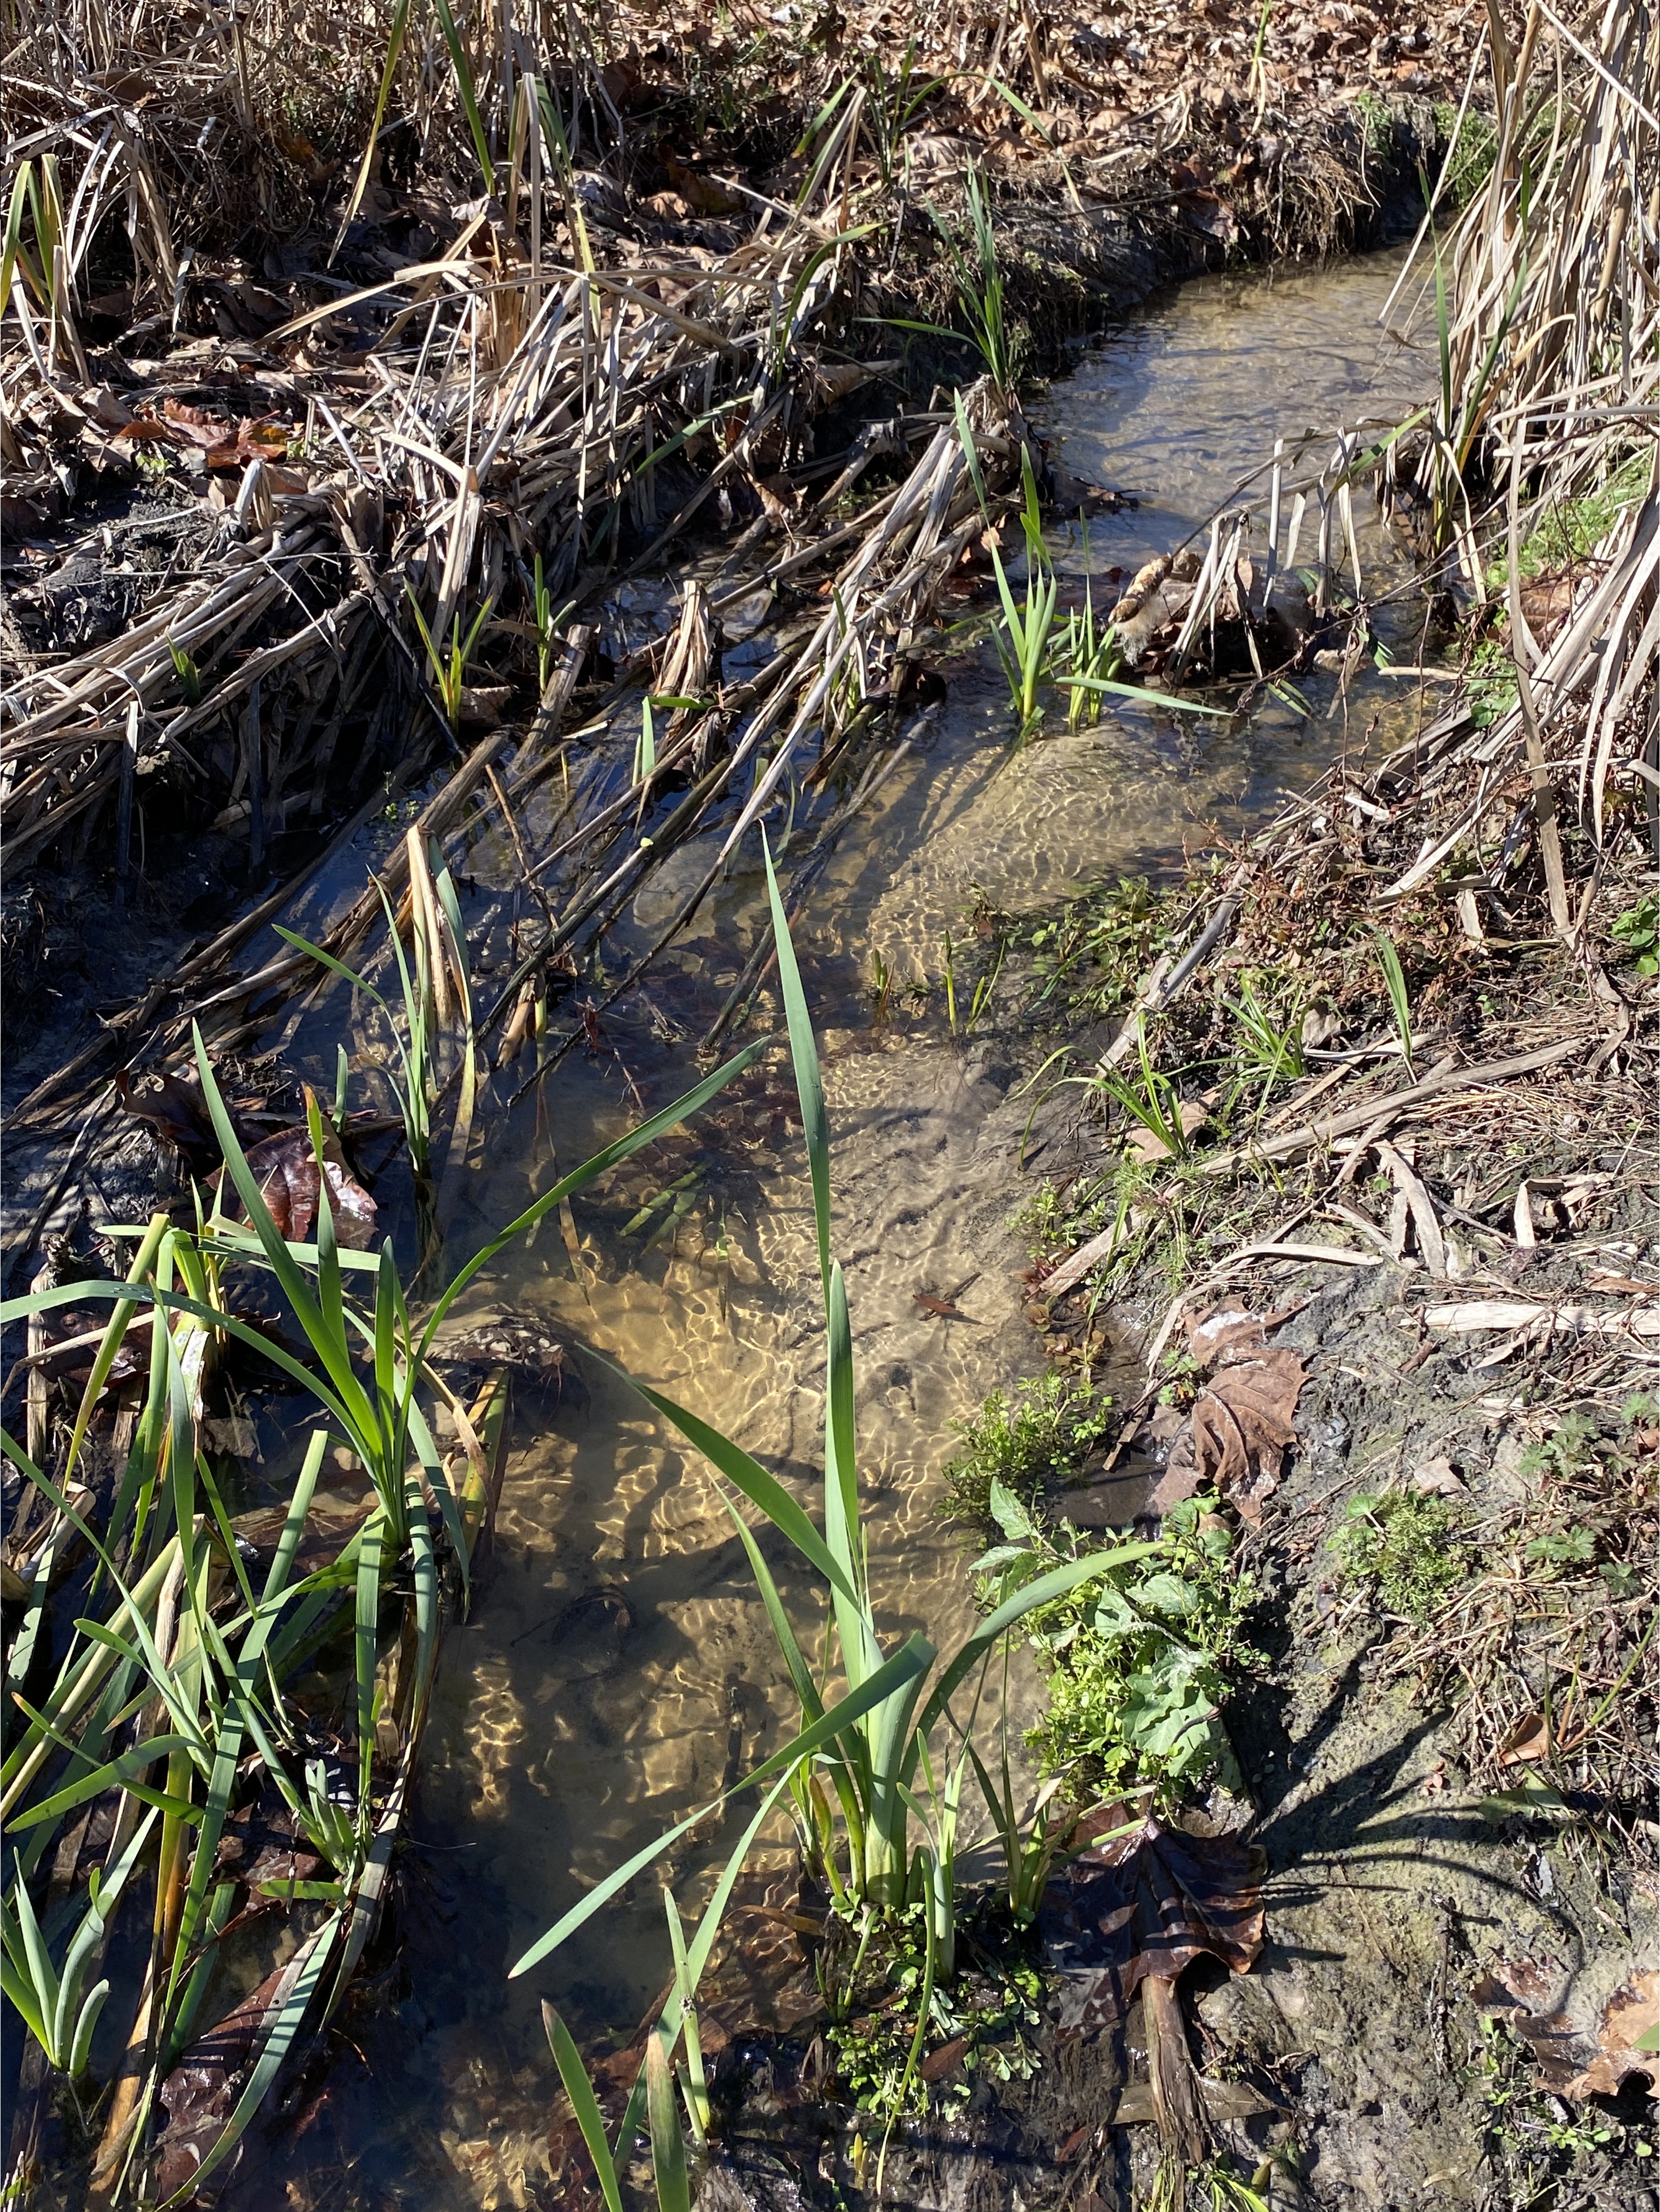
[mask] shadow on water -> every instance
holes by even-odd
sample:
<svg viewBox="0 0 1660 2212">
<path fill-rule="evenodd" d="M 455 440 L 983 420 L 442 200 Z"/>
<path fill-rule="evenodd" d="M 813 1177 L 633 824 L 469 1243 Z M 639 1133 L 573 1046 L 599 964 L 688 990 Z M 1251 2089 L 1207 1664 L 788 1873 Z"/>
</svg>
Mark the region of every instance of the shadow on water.
<svg viewBox="0 0 1660 2212">
<path fill-rule="evenodd" d="M 579 1275 L 555 1220 L 485 1279 L 460 1323 L 521 1311 L 569 1345 L 589 1396 L 516 1424 L 489 1581 L 445 1650 L 409 1845 L 400 1854 L 393 1961 L 344 2016 L 332 2070 L 232 2198 L 246 2207 L 418 2204 L 435 2211 L 548 2202 L 544 2144 L 553 2089 L 537 2000 L 553 1994 L 587 2030 L 631 2031 L 665 1972 L 655 1878 L 520 1983 L 506 1974 L 521 1948 L 603 1874 L 775 1741 L 785 1712 L 772 1641 L 712 1476 L 585 1346 L 683 1400 L 806 1487 L 820 1462 L 817 1273 L 802 1145 L 781 1097 L 713 1109 L 695 1131 L 632 1162 L 575 1205 Z M 1255 820 L 1374 722 L 1393 737 L 1413 711 L 1398 684 L 1361 684 L 1343 709 L 1311 684 L 1312 719 L 1272 701 L 1249 720 L 1184 725 L 1155 708 L 1116 702 L 1097 726 L 1010 750 L 1006 695 L 983 648 L 949 662 L 949 701 L 915 726 L 915 754 L 845 836 L 796 929 L 821 1025 L 836 1150 L 836 1239 L 849 1274 L 873 1578 L 892 1631 L 924 1625 L 939 1644 L 967 1626 L 972 1605 L 959 1542 L 933 1511 L 953 1422 L 1034 1360 L 1020 1306 L 1014 1113 L 991 1045 L 952 1043 L 942 1028 L 873 1030 L 868 992 L 879 955 L 895 988 L 940 983 L 946 937 L 982 899 L 1012 911 L 1053 902 L 1079 884 L 1169 863 L 1183 848 Z M 1063 572 L 1125 570 L 1183 540 L 1281 435 L 1377 415 L 1423 383 L 1420 362 L 1375 326 L 1398 263 L 1392 254 L 1311 274 L 1200 279 L 1142 311 L 1049 396 L 1045 433 L 1072 473 L 1134 493 L 1142 503 L 1056 540 Z M 519 1211 L 534 1189 L 633 1119 L 633 1086 L 654 1106 L 672 1095 L 764 922 L 760 884 L 751 865 L 737 869 L 639 994 L 606 1016 L 605 1057 L 567 1060 L 548 1092 L 495 1121 L 452 1249 Z M 714 855 L 704 840 L 666 863 L 607 949 L 618 963 L 642 951 Z M 673 1236 L 647 1254 L 621 1232 L 646 1200 L 684 1175 L 698 1178 Z M 479 884 L 512 882 L 511 855 L 483 837 L 467 863 Z M 974 1275 L 958 1322 L 917 1303 Z M 690 1877 L 720 1856 L 718 1834 L 699 1835 L 674 1870 Z M 298 1040 L 333 1069 L 321 1027 Z"/>
</svg>

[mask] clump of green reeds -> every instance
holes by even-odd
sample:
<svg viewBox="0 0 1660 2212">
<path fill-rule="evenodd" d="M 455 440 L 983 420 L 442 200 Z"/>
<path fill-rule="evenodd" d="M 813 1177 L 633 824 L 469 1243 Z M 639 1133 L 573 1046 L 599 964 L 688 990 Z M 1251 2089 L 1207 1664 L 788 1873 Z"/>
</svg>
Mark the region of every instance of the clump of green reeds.
<svg viewBox="0 0 1660 2212">
<path fill-rule="evenodd" d="M 90 1367 L 66 1441 L 0 1442 L 49 1519 L 28 1559 L 23 1620 L 9 1649 L 1 1808 L 8 1826 L 3 1930 L 5 1986 L 48 2069 L 72 2080 L 86 2072 L 94 2028 L 115 1999 L 96 1962 L 140 1863 L 155 1862 L 154 1927 L 140 1988 L 120 1990 L 129 2012 L 119 2080 L 94 2163 L 100 2188 L 141 2192 L 161 2114 L 159 2085 L 195 2036 L 237 1887 L 217 1871 L 224 1824 L 251 1788 L 271 1791 L 327 1866 L 326 1879 L 288 1887 L 309 1917 L 256 2030 L 248 2075 L 194 2178 L 204 2182 L 231 2156 L 297 2037 L 337 2006 L 374 1927 L 434 1676 L 447 1576 L 465 1589 L 488 1496 L 489 1413 L 459 1402 L 433 1366 L 436 1342 L 459 1297 L 499 1252 L 580 1189 L 697 1111 L 763 1048 L 750 1047 L 567 1176 L 471 1257 L 428 1304 L 417 1302 L 386 1238 L 374 1253 L 342 1245 L 331 1194 L 339 1131 L 320 1100 L 307 1092 L 305 1135 L 318 1190 L 309 1243 L 284 1235 L 240 1139 L 198 1029 L 197 1080 L 224 1167 L 220 1194 L 182 1226 L 159 1214 L 145 1227 L 110 1232 L 137 1248 L 126 1279 L 44 1287 L 0 1308 L 0 1322 L 39 1321 L 65 1305 L 111 1307 L 109 1322 L 85 1344 Z M 263 1579 L 255 1579 L 203 1440 L 204 1395 L 211 1367 L 240 1348 L 258 1355 L 316 1410 L 317 1422 L 292 1474 L 280 1534 Z M 434 1004 L 463 1001 L 463 1053 L 471 1053 L 464 945 L 453 884 L 411 853 L 416 970 L 396 947 L 405 1003 L 399 1103 L 416 1171 L 429 1162 Z M 138 1346 L 149 1378 L 107 1511 L 77 1484 L 116 1361 Z M 344 1639 L 353 1753 L 340 1784 L 288 1700 L 290 1680 Z M 108 1878 L 89 1877 L 48 1917 L 36 1903 L 66 1829 L 98 1802 L 114 1808 Z M 363 1507 L 332 1557 L 301 1572 L 297 1563 L 330 1450 L 362 1472 Z M 77 1621 L 47 1653 L 55 1560 L 78 1540 L 94 1565 Z M 276 1294 L 283 1320 L 276 1335 L 245 1318 L 238 1283 L 252 1277 Z M 443 1404 L 463 1442 L 459 1454 L 440 1449 L 431 1414 Z M 390 1781 L 376 1759 L 387 1726 L 400 1748 Z M 327 958 L 324 963 L 360 988 L 363 979 Z"/>
<path fill-rule="evenodd" d="M 823 1480 L 817 1522 L 779 1480 L 724 1433 L 658 1391 L 636 1383 L 642 1395 L 705 1455 L 732 1489 L 727 1501 L 798 1705 L 797 1732 L 736 1788 L 764 1792 L 700 1924 L 698 1943 L 711 1942 L 733 1879 L 775 1804 L 790 1806 L 806 1858 L 844 1912 L 884 1914 L 921 1906 L 927 1936 L 917 2029 L 899 2107 L 919 2061 L 933 1981 L 956 1972 L 955 1868 L 961 1791 L 974 1724 L 953 1704 L 1030 1611 L 1149 1553 L 1147 1545 L 1116 1545 L 1012 1586 L 945 1662 L 927 1634 L 915 1632 L 896 1646 L 885 1637 L 871 1588 L 859 1481 L 852 1334 L 845 1282 L 832 1247 L 830 1127 L 812 1025 L 769 852 L 767 868 L 778 970 L 809 1159 L 827 1358 Z M 809 1572 L 822 1613 L 824 1658 L 810 1662 L 739 1500 L 747 1500 L 792 1546 Z M 613 1871 L 566 1913 L 514 1964 L 515 1976 L 535 1967 L 714 1808 L 701 1806 Z M 681 2036 L 673 2007 L 659 2031 L 672 2059 Z M 994 1790 L 993 1805 L 1000 1818 L 1007 1809 Z"/>
</svg>

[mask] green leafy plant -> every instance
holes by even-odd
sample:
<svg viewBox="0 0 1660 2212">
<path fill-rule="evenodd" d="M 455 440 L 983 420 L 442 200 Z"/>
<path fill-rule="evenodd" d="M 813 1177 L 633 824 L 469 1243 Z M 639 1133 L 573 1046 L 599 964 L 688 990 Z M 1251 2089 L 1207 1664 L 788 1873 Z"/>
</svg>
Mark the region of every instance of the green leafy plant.
<svg viewBox="0 0 1660 2212">
<path fill-rule="evenodd" d="M 1010 336 L 1006 322 L 1004 285 L 994 223 L 983 176 L 978 164 L 970 162 L 965 183 L 972 252 L 965 254 L 952 229 L 936 210 L 931 210 L 955 278 L 958 304 L 994 385 L 1006 401 L 1012 398 L 1015 383 Z"/>
<path fill-rule="evenodd" d="M 946 80 L 939 76 L 922 76 L 916 64 L 918 40 L 911 36 L 896 68 L 885 68 L 879 47 L 864 58 L 865 99 L 860 115 L 860 126 L 874 155 L 883 186 L 890 193 L 909 167 L 904 137 L 909 126 Z"/>
<path fill-rule="evenodd" d="M 1139 1081 L 1104 1066 L 1080 1079 L 1088 1088 L 1105 1094 L 1132 1120 L 1148 1130 L 1165 1154 L 1174 1158 L 1185 1156 L 1190 1149 L 1190 1134 L 1183 1115 L 1183 1105 L 1177 1084 L 1155 1068 L 1147 1042 L 1145 1018 L 1137 1013 L 1135 1035 Z"/>
<path fill-rule="evenodd" d="M 202 694 L 200 672 L 196 663 L 189 653 L 177 644 L 170 636 L 165 641 L 171 661 L 187 703 L 192 707 L 199 703 Z"/>
<path fill-rule="evenodd" d="M 1382 929 L 1372 930 L 1372 939 L 1377 959 L 1382 973 L 1402 1055 L 1409 1076 L 1414 1078 L 1410 997 L 1400 957 L 1392 939 Z"/>
<path fill-rule="evenodd" d="M 532 582 L 532 612 L 537 643 L 538 698 L 546 693 L 552 672 L 552 661 L 558 625 L 570 611 L 569 602 L 556 617 L 553 612 L 551 594 L 545 582 L 542 556 L 539 552 L 534 556 Z"/>
<path fill-rule="evenodd" d="M 1357 1493 L 1347 1503 L 1344 1516 L 1330 1539 L 1330 1547 L 1345 1576 L 1371 1584 L 1386 1611 L 1416 1621 L 1426 1619 L 1450 1590 L 1467 1577 L 1469 1566 L 1468 1549 L 1457 1538 L 1457 1522 L 1446 1500 L 1438 1495 L 1395 1491 Z"/>
<path fill-rule="evenodd" d="M 1123 664 L 1115 630 L 1110 623 L 1098 624 L 1091 587 L 1086 586 L 1084 607 L 1068 612 L 1066 632 L 1055 641 L 1056 679 L 1069 689 L 1067 719 L 1072 731 L 1099 722 L 1105 679 L 1112 678 Z"/>
<path fill-rule="evenodd" d="M 648 2038 L 642 2071 L 643 2094 L 631 2099 L 614 2142 L 609 2138 L 591 2081 L 570 2032 L 553 2006 L 544 2001 L 541 2010 L 548 2041 L 597 2176 L 606 2212 L 623 2212 L 624 2203 L 618 2160 L 625 2170 L 643 2108 L 650 2136 L 654 2191 L 659 2212 L 690 2212 L 691 2199 L 684 2137 L 661 2032 Z"/>
<path fill-rule="evenodd" d="M 1652 894 L 1645 894 L 1636 904 L 1620 914 L 1610 926 L 1610 938 L 1623 948 L 1627 957 L 1633 963 L 1638 975 L 1648 978 L 1660 972 L 1660 900 Z"/>
<path fill-rule="evenodd" d="M 373 1921 L 364 1886 L 383 1881 L 397 1827 L 373 1793 L 383 1603 L 392 1602 L 412 1632 L 395 1713 L 405 1742 L 417 1741 L 435 1662 L 444 1541 L 466 1589 L 471 1541 L 483 1516 L 484 1440 L 469 1427 L 464 1473 L 436 1449 L 425 1405 L 444 1391 L 429 1358 L 453 1303 L 503 1246 L 589 1182 L 684 1121 L 757 1056 L 753 1046 L 565 1177 L 472 1257 L 422 1316 L 412 1313 L 387 1240 L 377 1255 L 341 1249 L 333 1231 L 330 1142 L 316 1099 L 307 1097 L 308 1133 L 319 1183 L 314 1243 L 289 1243 L 277 1230 L 198 1036 L 198 1077 L 244 1221 L 216 1211 L 186 1231 L 158 1214 L 139 1240 L 125 1282 L 70 1282 L 0 1307 L 0 1323 L 106 1299 L 115 1309 L 96 1351 L 76 1428 L 54 1482 L 9 1435 L 4 1453 L 97 1562 L 94 1581 L 54 1681 L 9 1735 L 0 1804 L 16 1847 L 6 1920 L 7 1987 L 57 2064 L 82 2063 L 100 1994 L 83 1988 L 101 1931 L 86 1920 L 54 1982 L 27 1887 L 73 1808 L 114 1787 L 158 1817 L 153 2040 L 143 2108 L 185 2045 L 235 1887 L 214 1880 L 218 1843 L 242 1772 L 253 1759 L 342 1879 L 295 1887 L 292 1894 L 333 1906 L 296 1952 L 289 1992 L 266 2028 L 237 2104 L 196 2178 L 215 2172 L 251 2122 L 331 1968 L 331 2009 L 350 1981 Z M 263 1594 L 253 1587 L 197 1433 L 204 1348 L 228 1338 L 257 1352 L 325 1413 L 298 1472 Z M 136 1316 L 150 1313 L 151 1386 L 108 1516 L 131 1564 L 128 1572 L 64 1492 L 92 1413 Z M 295 1731 L 281 1686 L 332 1631 L 341 1597 L 356 1685 L 357 1774 L 333 1783 L 321 1761 L 307 1760 L 303 1794 L 288 1771 Z M 330 1438 L 342 1439 L 371 1484 L 371 1510 L 332 1559 L 307 1576 L 292 1572 Z M 237 1311 L 225 1278 L 246 1267 L 271 1278 L 286 1305 L 282 1336 L 271 1336 Z M 140 1710 L 160 1710 L 167 1732 L 120 1749 L 116 1733 Z M 209 1605 L 209 1574 L 219 1559 L 233 1579 L 229 1611 Z M 170 1653 L 157 1624 L 164 1587 L 178 1595 Z M 114 1883 L 88 1892 L 94 1917 L 103 1920 L 113 1902 Z M 40 1780 L 60 1746 L 72 1761 L 42 1795 Z M 701 1932 L 690 1947 L 696 1972 L 708 1948 Z"/>
<path fill-rule="evenodd" d="M 903 2114 L 922 2115 L 934 2100 L 948 2110 L 967 2104 L 978 2081 L 1028 2080 L 1038 2070 L 1043 1979 L 1028 1938 L 1008 1927 L 989 1899 L 975 1906 L 966 1922 L 973 1960 L 950 1984 L 933 1979 L 922 2045 L 924 2055 L 953 2045 L 952 2070 L 933 2085 L 911 2061 L 914 2011 L 928 1974 L 925 1909 L 920 1903 L 881 1918 L 861 1910 L 831 1923 L 819 1969 L 830 2016 L 824 2032 L 839 2082 L 857 2108 L 889 2124 Z"/>
<path fill-rule="evenodd" d="M 75 1927 L 60 1970 L 54 1967 L 24 1880 L 17 1874 L 0 1910 L 0 1975 L 4 1994 L 45 2053 L 49 2063 L 73 2081 L 86 2072 L 93 2034 L 111 1985 L 106 1978 L 87 1988 L 87 1977 L 102 1946 L 108 1919 L 155 1823 L 154 1810 L 141 1821 L 106 1882 L 95 1869 L 89 1879 L 88 1907 Z"/>
<path fill-rule="evenodd" d="M 1037 1378 L 1022 1378 L 1011 1394 L 999 1389 L 988 1395 L 978 1413 L 952 1425 L 962 1443 L 942 1470 L 946 1492 L 937 1510 L 946 1517 L 990 1526 L 992 1486 L 997 1483 L 1022 1503 L 1030 1505 L 1048 1485 L 1075 1480 L 1089 1454 L 1105 1441 L 1111 1432 L 1111 1400 L 1049 1369 Z"/>
<path fill-rule="evenodd" d="M 1036 482 L 1028 447 L 1021 448 L 1024 499 L 1022 519 L 1026 544 L 1026 572 L 1024 603 L 1016 600 L 996 542 L 991 543 L 991 556 L 1005 620 L 995 638 L 1018 720 L 1017 741 L 1024 741 L 1041 719 L 1037 694 L 1045 676 L 1058 601 L 1059 586 L 1043 534 Z"/>
<path fill-rule="evenodd" d="M 1237 1782 L 1237 1771 L 1220 1715 L 1238 1674 L 1261 1662 L 1242 1633 L 1255 1589 L 1231 1566 L 1231 1536 L 1207 1496 L 1172 1506 L 1156 1540 L 1138 1560 L 1115 1565 L 1035 1611 L 1027 1624 L 1028 1638 L 1045 1668 L 1047 1711 L 1027 1739 L 1040 1753 L 1043 1771 L 1104 1795 L 1137 1789 L 1158 1793 L 1216 1774 Z M 1050 1528 L 999 1485 L 993 1492 L 993 1512 L 1006 1539 L 978 1561 L 983 1601 L 990 1602 L 1011 1572 L 1032 1573 L 1079 1555 L 1081 1539 L 1064 1525 Z"/>
<path fill-rule="evenodd" d="M 1236 1094 L 1248 1085 L 1262 1086 L 1256 1110 L 1262 1111 L 1277 1083 L 1299 1079 L 1306 1070 L 1302 1041 L 1300 1002 L 1295 1000 L 1284 1018 L 1262 1000 L 1253 985 L 1246 983 L 1237 1000 L 1224 997 L 1222 1004 L 1239 1024 L 1239 1058 L 1250 1069 L 1249 1076 L 1242 1074 L 1236 1085 Z"/>
</svg>

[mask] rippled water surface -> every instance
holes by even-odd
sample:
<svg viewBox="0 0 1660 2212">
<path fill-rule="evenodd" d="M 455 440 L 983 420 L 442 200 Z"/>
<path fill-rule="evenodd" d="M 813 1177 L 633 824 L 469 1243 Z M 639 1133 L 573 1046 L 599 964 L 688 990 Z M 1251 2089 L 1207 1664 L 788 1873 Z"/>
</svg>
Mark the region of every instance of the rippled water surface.
<svg viewBox="0 0 1660 2212">
<path fill-rule="evenodd" d="M 537 2010 L 548 1994 L 586 2025 L 629 2031 L 661 1982 L 666 1956 L 654 1877 L 538 1972 L 509 1984 L 508 1964 L 582 1890 L 774 1742 L 785 1712 L 769 1632 L 712 1478 L 605 1364 L 616 1362 L 719 1423 L 807 1492 L 817 1479 L 821 1407 L 816 1269 L 804 1157 L 784 1079 L 757 1072 L 688 1131 L 629 1164 L 485 1279 L 465 1323 L 508 1310 L 533 1317 L 573 1348 L 564 1398 L 520 1408 L 491 1565 L 470 1622 L 447 1642 L 401 1891 L 402 1962 L 358 2016 L 289 2170 L 247 2177 L 248 2201 L 466 2208 L 538 2202 L 552 2075 Z M 952 1422 L 1035 1360 L 1021 1306 L 1014 1146 L 1024 1115 L 994 1036 L 952 1044 L 938 1018 L 948 929 L 960 947 L 978 900 L 1013 909 L 1055 902 L 1074 884 L 1152 866 L 1260 816 L 1377 719 L 1392 733 L 1411 709 L 1376 680 L 1333 720 L 1316 678 L 1311 720 L 1272 702 L 1248 722 L 1187 720 L 1137 704 L 1011 754 L 1006 693 L 982 644 L 946 663 L 951 694 L 898 773 L 846 834 L 795 932 L 821 1024 L 836 1151 L 836 1242 L 850 1284 L 874 1575 L 894 1631 L 925 1625 L 942 1645 L 970 1616 L 962 1551 L 933 1515 Z M 1158 301 L 1086 356 L 1038 412 L 1061 466 L 1141 501 L 1056 542 L 1070 577 L 1134 565 L 1182 542 L 1281 437 L 1378 416 L 1424 386 L 1427 363 L 1375 325 L 1398 264 L 1387 255 L 1316 273 L 1201 279 Z M 726 884 L 638 998 L 606 1016 L 605 1054 L 568 1059 L 542 1099 L 495 1118 L 453 1249 L 516 1213 L 549 1179 L 690 1081 L 690 1046 L 715 1015 L 764 921 L 760 884 L 749 866 Z M 713 856 L 701 845 L 677 854 L 642 895 L 608 958 L 644 948 Z M 648 1252 L 624 1227 L 648 1197 L 693 1176 L 678 1231 Z M 909 984 L 931 986 L 933 1020 L 873 1026 L 870 992 L 881 963 L 898 1010 Z M 467 863 L 478 884 L 511 881 L 511 856 L 484 841 Z M 705 1836 L 673 1863 L 681 1878 L 715 1862 L 721 1838 Z M 958 1322 L 916 1304 L 967 1281 Z"/>
</svg>

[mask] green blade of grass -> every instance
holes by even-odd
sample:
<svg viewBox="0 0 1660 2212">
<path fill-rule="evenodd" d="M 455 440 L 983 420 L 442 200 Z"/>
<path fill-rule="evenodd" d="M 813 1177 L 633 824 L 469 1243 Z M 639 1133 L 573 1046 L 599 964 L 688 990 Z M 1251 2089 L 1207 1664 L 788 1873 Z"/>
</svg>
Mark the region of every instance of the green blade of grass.
<svg viewBox="0 0 1660 2212">
<path fill-rule="evenodd" d="M 829 1295 L 830 1272 L 830 1134 L 820 1070 L 813 1030 L 770 852 L 763 830 L 763 846 L 781 988 L 809 1160 L 821 1277 L 825 1296 Z"/>
<path fill-rule="evenodd" d="M 599 2182 L 607 2212 L 624 2212 L 615 2165 L 593 2088 L 572 2036 L 560 2014 L 550 2002 L 544 2000 L 541 2009 L 544 2025 L 551 2051 Z"/>
<path fill-rule="evenodd" d="M 659 2212 L 690 2212 L 690 2198 L 683 2132 L 668 2060 L 660 2039 L 654 2037 L 648 2042 L 646 2055 L 647 2100 L 654 2172 Z"/>
</svg>

